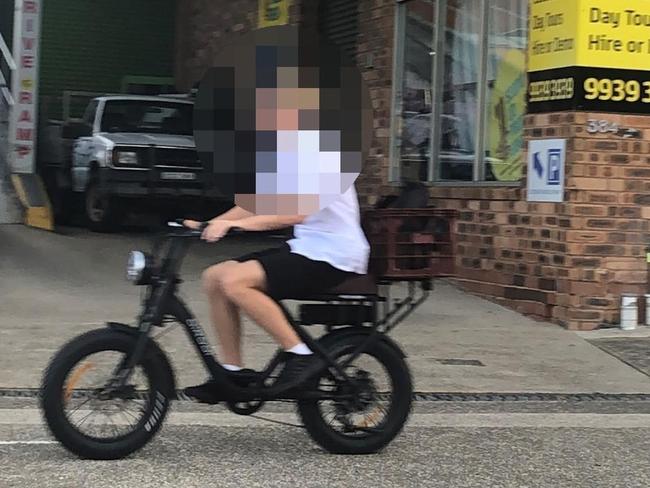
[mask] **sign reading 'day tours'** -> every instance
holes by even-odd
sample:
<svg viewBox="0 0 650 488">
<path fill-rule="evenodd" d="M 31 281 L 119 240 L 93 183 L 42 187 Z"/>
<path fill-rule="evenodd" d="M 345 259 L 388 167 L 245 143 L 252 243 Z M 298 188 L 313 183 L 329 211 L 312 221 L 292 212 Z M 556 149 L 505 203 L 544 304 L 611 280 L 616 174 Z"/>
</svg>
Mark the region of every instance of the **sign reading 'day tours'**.
<svg viewBox="0 0 650 488">
<path fill-rule="evenodd" d="M 529 142 L 528 155 L 528 167 L 527 180 L 528 184 L 527 201 L 532 202 L 564 202 L 564 187 L 566 144 L 565 139 L 547 139 L 545 140 L 533 140 Z"/>
<path fill-rule="evenodd" d="M 531 0 L 529 52 L 529 73 L 528 104 L 530 113 L 561 110 L 578 109 L 605 112 L 650 113 L 650 0 Z"/>
</svg>

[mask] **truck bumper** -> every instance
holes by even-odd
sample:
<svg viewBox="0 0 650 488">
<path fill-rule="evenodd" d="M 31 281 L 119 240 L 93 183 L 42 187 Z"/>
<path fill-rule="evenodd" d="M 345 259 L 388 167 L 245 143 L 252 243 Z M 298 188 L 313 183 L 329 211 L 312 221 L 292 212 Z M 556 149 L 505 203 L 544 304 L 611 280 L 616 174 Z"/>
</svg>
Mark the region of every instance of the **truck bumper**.
<svg viewBox="0 0 650 488">
<path fill-rule="evenodd" d="M 101 168 L 100 173 L 100 181 L 102 186 L 109 194 L 120 197 L 168 199 L 185 198 L 195 199 L 200 198 L 219 199 L 220 195 L 213 183 L 212 175 L 208 176 L 201 171 L 196 171 L 181 169 L 162 170 L 157 168 L 143 171 L 108 168 Z"/>
</svg>

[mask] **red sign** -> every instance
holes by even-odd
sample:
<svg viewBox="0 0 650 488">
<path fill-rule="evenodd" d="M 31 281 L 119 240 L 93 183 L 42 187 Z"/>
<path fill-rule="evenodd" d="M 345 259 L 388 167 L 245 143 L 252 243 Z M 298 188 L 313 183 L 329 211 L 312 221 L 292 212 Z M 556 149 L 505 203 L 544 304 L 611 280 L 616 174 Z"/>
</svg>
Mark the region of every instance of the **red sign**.
<svg viewBox="0 0 650 488">
<path fill-rule="evenodd" d="M 24 122 L 31 122 L 32 120 L 30 112 L 27 110 L 23 110 L 21 114 L 19 119 L 19 123 Z"/>
<path fill-rule="evenodd" d="M 16 146 L 16 151 L 17 155 L 21 158 L 24 158 L 30 154 L 32 150 L 30 146 Z"/>
<path fill-rule="evenodd" d="M 36 14 L 38 13 L 38 5 L 36 1 L 34 0 L 24 0 L 23 5 L 23 13 Z"/>
<path fill-rule="evenodd" d="M 19 128 L 16 131 L 16 140 L 25 141 L 32 141 L 33 139 L 33 129 Z"/>
<path fill-rule="evenodd" d="M 15 104 L 11 115 L 10 137 L 11 157 L 14 164 L 13 171 L 22 172 L 33 172 L 35 164 L 34 157 L 37 135 L 38 65 L 39 61 L 42 0 L 22 0 L 22 8 L 18 8 L 15 13 L 14 29 L 18 40 L 14 45 L 17 68 L 13 77 L 13 87 L 12 91 L 15 95 Z"/>
<path fill-rule="evenodd" d="M 31 92 L 21 91 L 19 94 L 19 103 L 22 104 L 32 104 L 33 102 L 33 95 Z"/>
</svg>

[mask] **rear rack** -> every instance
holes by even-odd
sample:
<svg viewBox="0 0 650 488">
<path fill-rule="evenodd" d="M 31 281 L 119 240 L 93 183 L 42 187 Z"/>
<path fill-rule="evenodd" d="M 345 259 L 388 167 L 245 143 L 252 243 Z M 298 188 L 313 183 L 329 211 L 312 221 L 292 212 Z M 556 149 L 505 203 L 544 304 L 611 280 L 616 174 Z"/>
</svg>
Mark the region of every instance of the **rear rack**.
<svg viewBox="0 0 650 488">
<path fill-rule="evenodd" d="M 421 209 L 379 209 L 368 211 L 364 216 L 363 226 L 371 247 L 370 272 L 384 281 L 399 281 L 424 280 L 436 277 L 446 277 L 453 276 L 455 271 L 455 254 L 454 229 L 457 212 L 453 210 L 430 208 Z"/>
</svg>

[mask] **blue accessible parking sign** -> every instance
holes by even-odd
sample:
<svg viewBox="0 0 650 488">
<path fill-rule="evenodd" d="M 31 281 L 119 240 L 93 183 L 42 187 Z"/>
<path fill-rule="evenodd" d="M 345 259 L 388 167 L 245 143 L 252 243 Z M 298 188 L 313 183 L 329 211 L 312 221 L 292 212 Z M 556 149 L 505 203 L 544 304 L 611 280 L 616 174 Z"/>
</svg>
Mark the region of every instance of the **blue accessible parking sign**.
<svg viewBox="0 0 650 488">
<path fill-rule="evenodd" d="M 561 138 L 529 141 L 528 171 L 527 176 L 528 184 L 527 200 L 533 202 L 562 202 L 564 198 L 564 184 L 566 149 L 566 141 Z"/>
</svg>

